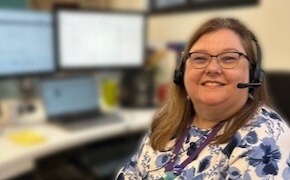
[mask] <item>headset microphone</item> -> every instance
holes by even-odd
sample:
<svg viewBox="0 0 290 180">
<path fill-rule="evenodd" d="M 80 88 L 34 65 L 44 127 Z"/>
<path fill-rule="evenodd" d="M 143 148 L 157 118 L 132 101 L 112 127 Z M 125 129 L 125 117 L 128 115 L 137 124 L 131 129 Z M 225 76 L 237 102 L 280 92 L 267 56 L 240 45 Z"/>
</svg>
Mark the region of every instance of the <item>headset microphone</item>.
<svg viewBox="0 0 290 180">
<path fill-rule="evenodd" d="M 241 89 L 248 88 L 252 88 L 256 87 L 261 86 L 262 83 L 238 83 L 237 86 L 237 88 Z"/>
</svg>

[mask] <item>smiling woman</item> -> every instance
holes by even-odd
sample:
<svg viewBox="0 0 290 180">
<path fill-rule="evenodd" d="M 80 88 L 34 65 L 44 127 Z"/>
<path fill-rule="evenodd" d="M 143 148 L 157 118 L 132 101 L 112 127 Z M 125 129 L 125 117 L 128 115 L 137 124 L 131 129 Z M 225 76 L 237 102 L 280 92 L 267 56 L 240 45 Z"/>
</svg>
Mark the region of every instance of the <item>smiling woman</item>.
<svg viewBox="0 0 290 180">
<path fill-rule="evenodd" d="M 197 68 L 195 65 L 195 60 L 189 58 L 186 62 L 184 77 L 184 83 L 186 91 L 189 97 L 194 105 L 196 114 L 193 123 L 194 125 L 198 125 L 202 128 L 211 128 L 216 124 L 228 118 L 244 106 L 247 100 L 248 94 L 248 89 L 238 89 L 236 85 L 240 82 L 249 82 L 249 62 L 245 56 L 235 55 L 224 57 L 224 54 L 233 54 L 237 52 L 242 54 L 246 53 L 238 34 L 231 30 L 227 29 L 221 29 L 205 34 L 199 38 L 190 49 L 190 53 L 207 53 L 217 55 L 217 58 L 208 57 L 208 64 L 202 68 Z M 235 61 L 232 66 L 227 66 L 225 69 L 220 57 L 224 59 L 235 59 L 230 61 Z M 217 112 L 223 112 L 222 114 Z"/>
<path fill-rule="evenodd" d="M 174 82 L 171 87 L 167 101 L 155 115 L 151 129 L 145 137 L 139 149 L 128 164 L 124 166 L 118 175 L 118 179 L 242 179 L 258 179 L 262 178 L 273 179 L 287 179 L 290 175 L 289 165 L 290 145 L 287 140 L 290 136 L 289 128 L 281 117 L 271 109 L 267 97 L 267 90 L 261 66 L 261 52 L 260 47 L 253 33 L 238 20 L 230 18 L 214 18 L 204 23 L 190 39 L 184 52 L 184 56 L 177 66 L 174 77 Z"/>
</svg>

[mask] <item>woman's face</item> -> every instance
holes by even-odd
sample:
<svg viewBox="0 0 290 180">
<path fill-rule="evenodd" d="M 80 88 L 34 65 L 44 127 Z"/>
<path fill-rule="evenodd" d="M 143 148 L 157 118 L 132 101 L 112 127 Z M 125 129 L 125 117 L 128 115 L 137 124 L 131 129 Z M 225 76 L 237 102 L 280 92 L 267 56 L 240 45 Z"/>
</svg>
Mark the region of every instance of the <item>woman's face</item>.
<svg viewBox="0 0 290 180">
<path fill-rule="evenodd" d="M 224 69 L 219 66 L 215 57 L 211 60 L 209 65 L 202 69 L 196 69 L 192 67 L 192 60 L 187 59 L 185 68 L 184 81 L 186 90 L 195 107 L 200 104 L 214 106 L 222 104 L 226 107 L 238 106 L 241 107 L 245 104 L 248 96 L 248 89 L 237 89 L 237 83 L 245 83 L 249 82 L 249 62 L 244 56 L 240 56 L 238 65 L 232 69 Z M 199 39 L 191 48 L 189 52 L 204 52 L 213 55 L 217 55 L 223 52 L 240 52 L 246 54 L 239 36 L 235 32 L 228 29 L 221 29 L 216 31 L 205 34 L 199 38 Z"/>
</svg>

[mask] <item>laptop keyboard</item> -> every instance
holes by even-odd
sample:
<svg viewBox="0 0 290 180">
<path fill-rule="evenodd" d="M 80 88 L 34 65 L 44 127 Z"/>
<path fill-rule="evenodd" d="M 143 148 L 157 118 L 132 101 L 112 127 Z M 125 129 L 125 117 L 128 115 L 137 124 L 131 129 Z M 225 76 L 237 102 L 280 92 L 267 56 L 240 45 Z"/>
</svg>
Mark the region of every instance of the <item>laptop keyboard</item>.
<svg viewBox="0 0 290 180">
<path fill-rule="evenodd" d="M 122 122 L 123 120 L 123 118 L 118 114 L 105 114 L 107 115 L 102 115 L 95 117 L 86 118 L 77 120 L 73 120 L 72 122 L 61 123 L 61 126 L 69 130 L 83 130 L 93 128 L 97 126 L 113 124 Z"/>
</svg>

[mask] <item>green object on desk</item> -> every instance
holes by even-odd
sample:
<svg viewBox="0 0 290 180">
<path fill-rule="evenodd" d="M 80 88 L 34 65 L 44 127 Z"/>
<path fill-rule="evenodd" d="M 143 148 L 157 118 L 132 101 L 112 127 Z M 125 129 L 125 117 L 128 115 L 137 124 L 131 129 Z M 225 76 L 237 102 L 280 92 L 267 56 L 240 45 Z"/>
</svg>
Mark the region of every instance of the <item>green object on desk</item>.
<svg viewBox="0 0 290 180">
<path fill-rule="evenodd" d="M 114 80 L 106 79 L 105 78 L 102 82 L 102 93 L 105 104 L 110 107 L 113 107 L 117 105 L 118 97 L 118 82 Z"/>
</svg>

